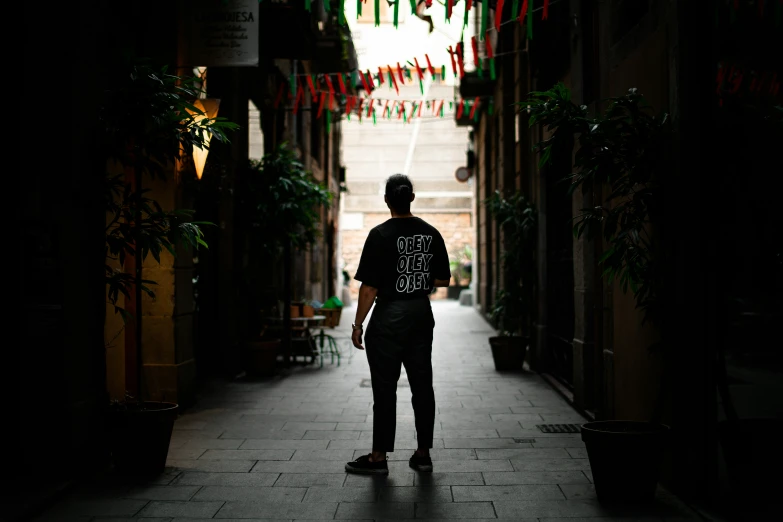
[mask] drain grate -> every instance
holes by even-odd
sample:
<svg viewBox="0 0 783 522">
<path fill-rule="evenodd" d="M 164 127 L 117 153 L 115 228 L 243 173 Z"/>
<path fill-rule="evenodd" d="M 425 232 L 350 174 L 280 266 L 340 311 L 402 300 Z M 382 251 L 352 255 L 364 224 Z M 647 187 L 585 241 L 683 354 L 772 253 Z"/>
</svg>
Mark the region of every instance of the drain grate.
<svg viewBox="0 0 783 522">
<path fill-rule="evenodd" d="M 530 438 L 515 438 L 513 439 L 515 443 L 535 443 L 536 441 L 536 439 Z"/>
<path fill-rule="evenodd" d="M 574 424 L 545 424 L 536 426 L 544 433 L 580 433 L 580 425 Z"/>
</svg>

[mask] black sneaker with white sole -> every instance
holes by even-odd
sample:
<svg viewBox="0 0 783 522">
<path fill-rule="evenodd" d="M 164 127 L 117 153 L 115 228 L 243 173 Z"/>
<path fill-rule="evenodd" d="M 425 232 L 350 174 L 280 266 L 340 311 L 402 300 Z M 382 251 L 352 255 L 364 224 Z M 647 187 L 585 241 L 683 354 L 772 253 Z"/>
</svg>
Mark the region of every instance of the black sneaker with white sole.
<svg viewBox="0 0 783 522">
<path fill-rule="evenodd" d="M 417 471 L 424 472 L 433 472 L 433 464 L 431 458 L 428 456 L 424 457 L 414 453 L 409 461 L 409 466 L 413 469 Z"/>
<path fill-rule="evenodd" d="M 346 463 L 345 470 L 350 473 L 377 475 L 388 475 L 389 472 L 387 462 L 385 459 L 381 461 L 374 462 L 370 461 L 370 454 L 358 457 L 355 461 Z"/>
</svg>

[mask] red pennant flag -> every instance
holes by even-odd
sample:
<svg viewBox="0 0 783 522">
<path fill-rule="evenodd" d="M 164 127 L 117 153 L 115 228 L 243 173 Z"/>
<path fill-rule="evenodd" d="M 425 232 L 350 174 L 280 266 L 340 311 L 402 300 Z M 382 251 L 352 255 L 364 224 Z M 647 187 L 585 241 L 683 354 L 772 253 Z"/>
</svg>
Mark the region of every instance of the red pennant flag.
<svg viewBox="0 0 783 522">
<path fill-rule="evenodd" d="M 329 95 L 329 102 L 328 106 L 329 110 L 332 110 L 334 106 L 334 93 L 330 92 Z"/>
<path fill-rule="evenodd" d="M 447 12 L 446 16 L 449 21 L 451 19 L 452 13 L 454 0 L 448 0 L 447 5 Z M 498 0 L 501 1 L 503 0 Z"/>
<path fill-rule="evenodd" d="M 372 116 L 372 112 L 374 107 L 374 100 L 369 100 L 367 111 L 367 116 L 368 118 Z"/>
<path fill-rule="evenodd" d="M 436 111 L 436 114 L 440 113 L 442 109 L 445 101 L 441 100 Z M 433 105 L 434 107 L 434 104 Z"/>
<path fill-rule="evenodd" d="M 457 119 L 459 119 L 462 117 L 464 109 L 464 100 L 460 100 L 460 101 L 457 107 Z"/>
<path fill-rule="evenodd" d="M 279 86 L 278 92 L 274 103 L 274 108 L 278 108 L 281 102 L 284 94 L 284 86 L 282 82 L 281 82 Z"/>
<path fill-rule="evenodd" d="M 338 82 L 341 94 L 345 95 L 346 93 L 346 87 L 341 73 L 338 73 L 337 78 L 338 78 Z"/>
<path fill-rule="evenodd" d="M 431 7 L 432 5 L 432 0 L 425 0 L 425 4 L 427 8 Z"/>
<path fill-rule="evenodd" d="M 491 43 L 489 31 L 486 32 L 484 43 L 485 41 L 485 45 L 487 56 L 487 58 L 493 58 L 494 55 Z"/>
<path fill-rule="evenodd" d="M 425 54 L 425 58 L 427 63 L 428 69 L 431 75 L 433 75 L 435 74 L 435 70 L 432 64 L 428 55 L 429 54 Z"/>
<path fill-rule="evenodd" d="M 421 112 L 423 105 L 424 107 L 425 102 L 423 100 L 418 107 L 417 116 L 419 117 L 421 116 Z"/>
<path fill-rule="evenodd" d="M 474 35 L 471 39 L 472 48 L 475 66 L 478 67 L 479 65 L 479 55 L 477 38 Z"/>
<path fill-rule="evenodd" d="M 382 69 L 379 65 L 378 70 L 379 85 L 383 85 L 384 82 Z"/>
<path fill-rule="evenodd" d="M 365 98 L 359 97 L 358 99 L 358 103 L 357 112 L 360 118 L 361 118 L 362 110 L 364 99 Z"/>
<path fill-rule="evenodd" d="M 464 77 L 465 72 L 464 69 L 464 61 L 463 46 L 463 42 L 459 42 L 457 45 L 457 52 L 458 58 L 459 72 L 460 78 Z"/>
<path fill-rule="evenodd" d="M 389 100 L 385 100 L 381 117 L 385 117 L 387 111 Z"/>
<path fill-rule="evenodd" d="M 315 99 L 317 96 L 315 87 L 313 83 L 312 77 L 310 75 L 306 75 L 307 82 L 311 93 L 311 96 Z"/>
<path fill-rule="evenodd" d="M 369 94 L 371 92 L 368 84 L 364 74 L 362 71 L 359 71 L 364 90 Z"/>
<path fill-rule="evenodd" d="M 470 120 L 474 118 L 475 112 L 479 104 L 479 99 L 480 98 L 476 97 L 472 106 L 469 116 Z"/>
<path fill-rule="evenodd" d="M 400 101 L 399 106 L 398 115 L 398 119 L 401 119 L 405 111 L 405 103 L 404 101 Z"/>
<path fill-rule="evenodd" d="M 403 76 L 403 71 L 401 67 L 399 62 L 397 62 L 397 66 L 399 78 L 400 82 L 404 85 L 405 81 L 404 74 Z"/>
<path fill-rule="evenodd" d="M 317 118 L 320 118 L 322 114 L 325 100 L 326 96 L 322 95 L 321 97 L 320 95 L 319 107 L 318 109 Z"/>
<path fill-rule="evenodd" d="M 467 0 L 466 9 L 467 10 L 469 11 L 472 7 L 472 0 Z"/>
<path fill-rule="evenodd" d="M 334 93 L 334 89 L 330 76 L 328 74 L 324 76 L 330 95 Z"/>
<path fill-rule="evenodd" d="M 495 11 L 495 27 L 498 32 L 500 31 L 500 28 L 504 3 L 504 0 L 497 0 L 497 5 Z M 546 6 L 546 0 L 545 1 Z"/>
<path fill-rule="evenodd" d="M 366 77 L 367 76 L 368 83 L 371 89 L 375 89 L 375 86 L 372 75 L 368 69 L 367 73 Z"/>
<path fill-rule="evenodd" d="M 387 65 L 388 68 L 390 72 L 390 76 L 392 80 L 394 87 L 397 92 L 398 95 L 399 93 L 399 87 L 397 83 L 397 79 L 393 73 L 393 69 L 389 66 Z"/>
<path fill-rule="evenodd" d="M 543 5 L 542 20 L 547 20 L 548 18 L 549 0 L 543 0 Z M 499 4 L 501 1 L 503 0 L 499 0 Z"/>
<path fill-rule="evenodd" d="M 420 66 L 419 65 L 417 58 L 414 58 L 414 61 L 419 77 L 420 80 L 423 80 L 423 72 Z"/>
<path fill-rule="evenodd" d="M 523 24 L 525 16 L 527 12 L 528 8 L 528 0 L 523 0 L 522 6 L 518 18 L 520 25 Z"/>
<path fill-rule="evenodd" d="M 294 102 L 293 109 L 293 114 L 296 115 L 298 111 L 298 107 L 301 99 L 303 102 L 304 94 L 304 90 L 300 82 L 297 82 L 297 94 Z"/>
<path fill-rule="evenodd" d="M 456 62 L 454 56 L 455 52 L 453 51 L 452 46 L 449 46 L 448 51 L 450 56 L 453 73 L 456 77 L 457 73 L 457 69 Z"/>
<path fill-rule="evenodd" d="M 345 114 L 348 115 L 350 114 L 353 102 L 353 98 L 352 96 L 348 96 L 346 102 Z"/>
</svg>

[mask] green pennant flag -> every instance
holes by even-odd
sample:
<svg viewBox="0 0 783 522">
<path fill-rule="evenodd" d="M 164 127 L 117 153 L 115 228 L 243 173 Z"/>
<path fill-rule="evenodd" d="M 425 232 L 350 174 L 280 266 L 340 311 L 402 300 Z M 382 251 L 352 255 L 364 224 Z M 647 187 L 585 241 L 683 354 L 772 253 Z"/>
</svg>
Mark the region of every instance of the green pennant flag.
<svg viewBox="0 0 783 522">
<path fill-rule="evenodd" d="M 361 0 L 357 0 L 357 20 L 362 14 L 362 9 L 363 1 Z"/>
<path fill-rule="evenodd" d="M 444 116 L 444 108 L 442 103 L 440 106 L 440 117 L 443 118 Z"/>
<path fill-rule="evenodd" d="M 330 4 L 330 0 L 324 0 L 324 4 L 325 10 L 328 14 L 330 12 L 330 8 L 331 8 Z"/>
<path fill-rule="evenodd" d="M 494 109 L 493 105 L 493 100 L 494 99 L 490 98 L 488 106 L 488 114 L 491 115 L 493 114 L 493 109 Z"/>
<path fill-rule="evenodd" d="M 295 75 L 291 74 L 290 77 L 290 81 L 291 93 L 294 98 L 296 97 L 296 79 Z"/>
<path fill-rule="evenodd" d="M 532 22 L 533 24 L 532 7 L 528 7 L 528 12 L 526 16 L 527 22 L 527 39 L 532 40 L 533 38 L 533 33 L 532 31 L 533 29 Z"/>
<path fill-rule="evenodd" d="M 488 4 L 488 0 L 482 0 L 481 11 L 481 29 L 480 38 L 483 42 L 487 31 L 488 19 L 489 8 Z"/>
<path fill-rule="evenodd" d="M 423 83 L 424 80 L 422 79 L 421 78 L 419 84 L 420 88 L 420 92 L 422 95 L 424 94 Z"/>
<path fill-rule="evenodd" d="M 417 5 L 416 4 L 416 0 L 410 0 L 411 8 L 411 14 L 415 14 Z M 358 0 L 360 1 L 362 0 Z"/>
<path fill-rule="evenodd" d="M 376 27 L 380 26 L 380 0 L 375 0 L 374 3 L 375 25 Z"/>
<path fill-rule="evenodd" d="M 376 114 L 374 110 L 372 112 L 373 125 L 377 125 L 377 123 Z"/>
<path fill-rule="evenodd" d="M 396 0 L 394 4 L 393 13 L 393 24 L 395 28 L 398 28 L 399 6 L 401 0 Z"/>
<path fill-rule="evenodd" d="M 312 11 L 311 10 L 311 0 L 305 0 L 305 7 L 308 12 Z"/>
<path fill-rule="evenodd" d="M 344 1 L 346 0 L 339 0 L 339 4 L 338 21 L 340 26 L 345 25 L 346 20 L 345 19 L 345 11 Z"/>
<path fill-rule="evenodd" d="M 442 65 L 441 72 L 441 78 L 444 82 L 446 78 L 446 66 L 444 65 Z"/>
<path fill-rule="evenodd" d="M 463 28 L 464 28 L 468 26 L 469 15 L 469 11 L 466 7 L 464 11 Z M 415 0 L 411 0 L 412 2 Z"/>
<path fill-rule="evenodd" d="M 519 8 L 518 4 L 518 0 L 513 0 L 512 4 L 511 17 L 512 20 L 518 17 L 518 12 Z"/>
<path fill-rule="evenodd" d="M 331 128 L 331 110 L 327 110 L 326 115 L 326 131 L 327 135 L 330 134 Z"/>
<path fill-rule="evenodd" d="M 491 80 L 495 80 L 496 78 L 495 61 L 494 57 L 489 59 L 490 67 L 490 78 Z"/>
<path fill-rule="evenodd" d="M 453 101 L 450 101 L 449 104 L 449 110 L 453 110 Z"/>
</svg>

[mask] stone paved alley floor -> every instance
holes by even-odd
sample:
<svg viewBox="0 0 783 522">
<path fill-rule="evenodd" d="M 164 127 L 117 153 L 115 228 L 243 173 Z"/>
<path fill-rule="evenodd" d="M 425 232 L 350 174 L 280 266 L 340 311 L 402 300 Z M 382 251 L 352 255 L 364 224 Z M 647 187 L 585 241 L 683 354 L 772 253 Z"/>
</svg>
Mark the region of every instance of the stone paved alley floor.
<svg viewBox="0 0 783 522">
<path fill-rule="evenodd" d="M 433 362 L 437 405 L 433 474 L 416 474 L 406 463 L 416 445 L 410 395 L 403 373 L 398 393 L 397 450 L 390 457 L 388 478 L 346 475 L 344 463 L 370 450 L 372 435 L 372 399 L 365 353 L 349 347 L 348 337 L 355 310 L 346 308 L 336 333 L 344 356 L 339 368 L 327 359 L 323 367 L 302 367 L 287 376 L 264 381 L 237 380 L 201 397 L 197 405 L 179 417 L 172 439 L 167 472 L 153 483 L 132 485 L 107 481 L 78 488 L 37 519 L 49 521 L 102 521 L 135 520 L 184 522 L 208 519 L 285 521 L 343 519 L 377 521 L 405 519 L 538 521 L 543 522 L 586 520 L 688 520 L 697 518 L 675 499 L 661 491 L 659 503 L 646 509 L 606 510 L 595 501 L 588 460 L 579 435 L 543 434 L 536 424 L 584 422 L 551 387 L 535 374 L 502 374 L 495 371 L 487 339 L 493 330 L 474 310 L 451 301 L 434 301 L 436 324 Z"/>
</svg>

